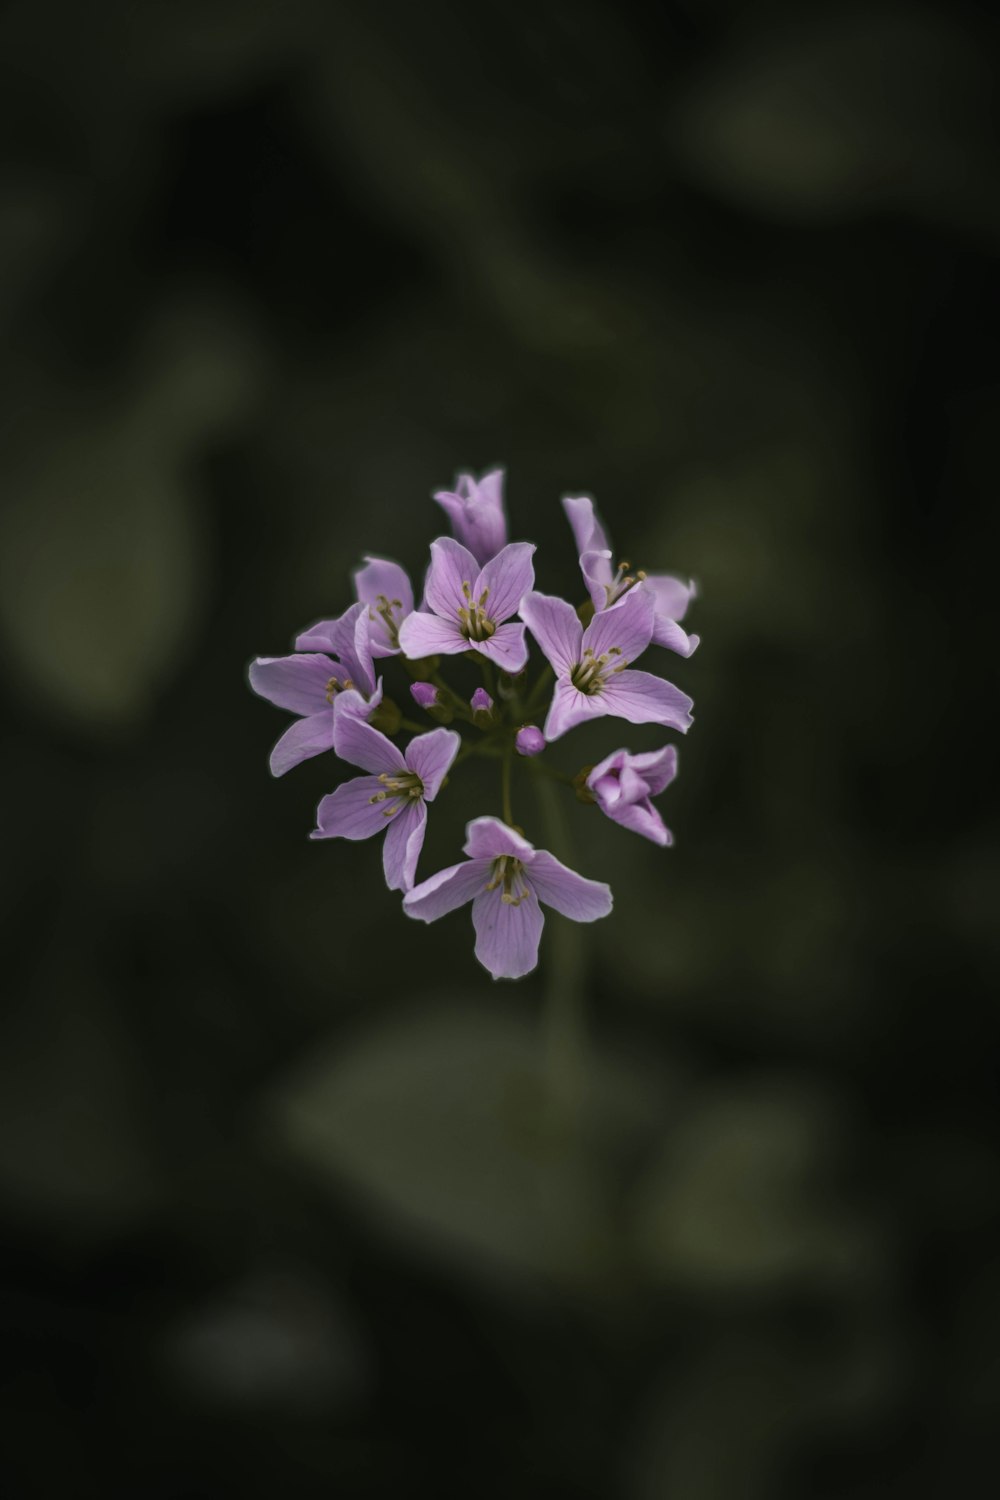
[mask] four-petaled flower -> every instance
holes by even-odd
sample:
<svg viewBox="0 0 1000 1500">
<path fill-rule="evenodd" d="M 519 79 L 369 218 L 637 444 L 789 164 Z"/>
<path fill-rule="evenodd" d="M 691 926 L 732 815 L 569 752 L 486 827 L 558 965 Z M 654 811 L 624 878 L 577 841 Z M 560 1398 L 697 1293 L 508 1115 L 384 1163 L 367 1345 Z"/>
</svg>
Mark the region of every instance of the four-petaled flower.
<svg viewBox="0 0 1000 1500">
<path fill-rule="evenodd" d="M 384 832 L 383 867 L 389 889 L 407 891 L 412 887 L 425 833 L 427 814 L 425 804 L 435 798 L 462 742 L 458 733 L 440 727 L 411 740 L 404 754 L 385 736 L 362 719 L 342 715 L 334 728 L 334 747 L 340 757 L 370 774 L 350 780 L 322 799 L 317 810 L 317 827 L 310 837 L 362 840 Z"/>
<path fill-rule="evenodd" d="M 403 899 L 403 908 L 411 916 L 429 923 L 471 900 L 476 939 L 475 954 L 495 978 L 519 978 L 535 968 L 544 920 L 539 901 L 577 922 L 590 922 L 610 914 L 613 898 L 608 885 L 579 876 L 546 851 L 536 850 L 524 837 L 495 817 L 480 817 L 467 824 L 466 862 L 449 867 L 411 889 Z"/>
<path fill-rule="evenodd" d="M 447 513 L 455 538 L 471 552 L 479 565 L 483 566 L 503 549 L 507 541 L 507 524 L 503 500 L 504 470 L 496 469 L 486 474 L 478 482 L 469 474 L 460 474 L 456 481 L 456 491 L 437 491 L 433 497 Z"/>
<path fill-rule="evenodd" d="M 364 568 L 356 570 L 354 576 L 355 590 L 359 601 L 367 606 L 367 621 L 372 655 L 377 658 L 400 654 L 399 627 L 414 606 L 413 591 L 407 573 L 399 564 L 387 559 L 366 556 Z"/>
<path fill-rule="evenodd" d="M 425 609 L 409 614 L 398 631 L 401 648 L 408 658 L 459 654 L 473 649 L 509 674 L 521 671 L 528 658 L 522 623 L 504 623 L 517 612 L 523 596 L 534 586 L 533 543 L 509 543 L 481 569 L 471 552 L 452 538 L 440 538 L 431 544 L 432 559 L 425 582 Z"/>
<path fill-rule="evenodd" d="M 375 679 L 365 606 L 358 602 L 337 619 L 320 623 L 296 637 L 296 654 L 278 658 L 257 658 L 249 668 L 249 684 L 259 696 L 299 716 L 274 745 L 269 764 L 273 775 L 280 776 L 305 760 L 334 748 L 334 729 L 337 718 L 353 716 L 369 717 L 382 699 L 381 681 Z"/>
<path fill-rule="evenodd" d="M 615 607 L 634 589 L 650 595 L 654 605 L 652 642 L 672 650 L 685 657 L 691 656 L 699 642 L 699 636 L 687 634 L 679 624 L 695 594 L 694 585 L 667 574 L 649 574 L 641 570 L 631 573 L 629 564 L 623 561 L 613 568 L 610 541 L 595 513 L 591 498 L 565 498 L 562 503 L 574 534 L 582 571 L 596 613 Z"/>
<path fill-rule="evenodd" d="M 592 769 L 585 781 L 597 804 L 608 817 L 626 828 L 662 846 L 672 845 L 673 838 L 650 799 L 663 791 L 675 778 L 677 770 L 677 750 L 672 744 L 659 750 L 634 755 L 626 749 L 616 750 Z"/>
<path fill-rule="evenodd" d="M 550 742 L 580 723 L 608 713 L 634 723 L 659 723 L 686 732 L 692 722 L 692 700 L 670 682 L 645 672 L 629 670 L 629 665 L 651 644 L 654 602 L 648 593 L 630 592 L 618 607 L 596 614 L 584 630 L 575 609 L 563 599 L 532 592 L 523 599 L 520 613 L 557 674 L 556 685 L 543 732 Z"/>
</svg>

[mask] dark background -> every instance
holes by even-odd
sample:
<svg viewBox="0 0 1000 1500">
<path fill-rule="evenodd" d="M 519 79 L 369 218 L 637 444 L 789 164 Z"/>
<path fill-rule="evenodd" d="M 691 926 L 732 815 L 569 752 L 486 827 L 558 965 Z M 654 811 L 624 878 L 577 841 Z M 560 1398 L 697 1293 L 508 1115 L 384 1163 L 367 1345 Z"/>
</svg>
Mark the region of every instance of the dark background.
<svg viewBox="0 0 1000 1500">
<path fill-rule="evenodd" d="M 996 505 L 997 317 L 996 24 L 972 6 L 730 4 L 336 5 L 300 0 L 150 4 L 25 0 L 0 7 L 0 574 L 3 992 L 0 1026 L 3 1494 L 13 1497 L 411 1496 L 749 1500 L 989 1493 L 1000 1395 L 996 959 L 995 739 L 987 733 L 997 559 L 976 526 Z M 695 697 L 697 721 L 662 806 L 677 846 L 663 853 L 566 799 L 579 867 L 615 886 L 615 915 L 585 933 L 549 924 L 540 971 L 519 985 L 494 985 L 474 961 L 467 912 L 427 929 L 402 917 L 372 847 L 308 843 L 315 803 L 340 774 L 327 757 L 272 783 L 265 757 L 286 719 L 246 690 L 245 663 L 350 602 L 349 571 L 366 551 L 397 556 L 418 576 L 442 520 L 430 490 L 503 462 L 513 536 L 536 540 L 543 588 L 580 588 L 559 495 L 592 492 L 626 556 L 698 579 L 695 657 L 654 661 Z M 494 780 L 469 778 L 435 816 L 422 874 L 454 859 L 465 817 L 497 809 Z M 659 744 L 648 729 L 559 745 L 568 770 L 614 743 Z M 551 1007 L 569 1000 L 587 1033 L 552 1031 Z M 572 1064 L 571 1105 L 551 1112 Z"/>
</svg>

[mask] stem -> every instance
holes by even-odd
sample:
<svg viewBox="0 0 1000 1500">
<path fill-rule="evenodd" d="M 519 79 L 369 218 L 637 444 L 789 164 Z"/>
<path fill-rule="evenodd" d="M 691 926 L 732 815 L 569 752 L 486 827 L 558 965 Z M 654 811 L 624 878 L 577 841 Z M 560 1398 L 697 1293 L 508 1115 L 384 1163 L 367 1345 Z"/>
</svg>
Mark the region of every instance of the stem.
<svg viewBox="0 0 1000 1500">
<path fill-rule="evenodd" d="M 561 1135 L 573 1132 L 579 1116 L 586 1080 L 586 1036 L 583 1002 L 587 955 L 587 929 L 555 913 L 548 914 L 547 929 L 550 934 L 548 968 L 542 1022 L 548 1114 L 553 1131 Z M 539 811 L 545 830 L 546 848 L 572 865 L 570 839 L 559 800 L 551 783 L 539 775 L 534 782 Z"/>
<path fill-rule="evenodd" d="M 410 732 L 421 734 L 425 732 L 427 726 L 404 717 L 400 721 L 400 727 Z"/>
<path fill-rule="evenodd" d="M 502 764 L 502 793 L 503 817 L 508 826 L 514 827 L 511 796 L 511 772 L 512 750 L 509 744 L 504 753 Z"/>
</svg>

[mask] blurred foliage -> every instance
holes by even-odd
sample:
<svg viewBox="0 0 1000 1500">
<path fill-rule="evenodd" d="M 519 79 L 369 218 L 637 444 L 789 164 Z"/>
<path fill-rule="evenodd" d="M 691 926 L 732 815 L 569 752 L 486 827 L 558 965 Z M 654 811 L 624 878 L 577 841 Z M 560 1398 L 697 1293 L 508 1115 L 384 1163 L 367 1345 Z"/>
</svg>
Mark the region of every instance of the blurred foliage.
<svg viewBox="0 0 1000 1500">
<path fill-rule="evenodd" d="M 995 775 L 980 643 L 992 639 L 993 555 L 977 524 L 995 509 L 998 30 L 985 6 L 734 4 L 362 7 L 308 0 L 13 1 L 0 10 L 0 383 L 0 671 L 4 675 L 0 868 L 6 974 L 0 1018 L 0 1214 L 3 1224 L 4 1495 L 198 1500 L 231 1494 L 754 1500 L 975 1493 L 995 1448 L 998 1202 Z M 475 963 L 467 910 L 429 928 L 403 919 L 372 848 L 308 842 L 315 804 L 339 773 L 323 758 L 272 784 L 265 759 L 282 721 L 246 689 L 245 662 L 348 603 L 350 570 L 366 551 L 396 555 L 418 578 L 440 519 L 431 490 L 504 462 L 513 532 L 536 540 L 542 588 L 580 589 L 560 494 L 593 493 L 618 546 L 635 564 L 696 578 L 693 659 L 649 658 L 695 696 L 697 719 L 662 807 L 676 847 L 657 851 L 568 798 L 556 827 L 582 871 L 613 883 L 615 914 L 587 932 L 550 918 L 537 976 L 495 988 Z M 496 775 L 484 763 L 435 807 L 422 869 L 452 861 L 468 809 L 497 811 Z M 557 762 L 571 773 L 624 740 L 605 722 L 558 743 Z M 551 836 L 524 775 L 514 784 L 516 815 L 541 843 Z M 638 751 L 663 738 L 646 726 L 623 737 Z"/>
</svg>

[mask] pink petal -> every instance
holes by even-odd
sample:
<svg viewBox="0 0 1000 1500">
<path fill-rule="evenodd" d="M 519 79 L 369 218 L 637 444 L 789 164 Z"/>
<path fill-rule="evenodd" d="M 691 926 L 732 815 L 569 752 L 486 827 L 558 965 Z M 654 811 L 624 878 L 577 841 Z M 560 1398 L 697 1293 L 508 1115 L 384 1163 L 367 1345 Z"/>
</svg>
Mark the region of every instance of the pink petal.
<svg viewBox="0 0 1000 1500">
<path fill-rule="evenodd" d="M 612 564 L 612 555 L 610 551 L 588 550 L 581 555 L 580 565 L 595 611 L 608 609 L 611 587 L 615 574 Z"/>
<path fill-rule="evenodd" d="M 363 718 L 349 713 L 337 715 L 334 730 L 334 748 L 340 758 L 368 772 L 376 775 L 384 773 L 393 774 L 405 771 L 406 763 L 400 750 L 384 735 Z"/>
<path fill-rule="evenodd" d="M 642 587 L 653 594 L 657 614 L 676 621 L 682 621 L 690 603 L 697 595 L 696 585 L 691 581 L 685 584 L 682 580 L 671 575 L 661 574 L 648 574 Z"/>
<path fill-rule="evenodd" d="M 662 749 L 637 755 L 631 757 L 631 764 L 647 784 L 650 795 L 658 795 L 676 778 L 678 765 L 678 753 L 675 745 L 666 745 Z"/>
<path fill-rule="evenodd" d="M 391 615 L 397 629 L 414 607 L 413 591 L 406 571 L 398 564 L 390 560 L 370 556 L 365 559 L 365 566 L 355 572 L 354 579 L 357 598 L 367 606 L 368 629 L 373 655 L 379 657 L 396 654 L 398 647 L 393 643 L 386 621 L 379 612 L 380 596 L 389 603 Z"/>
<path fill-rule="evenodd" d="M 590 922 L 606 916 L 611 912 L 613 903 L 610 887 L 606 884 L 585 878 L 567 867 L 547 851 L 538 851 L 527 873 L 529 881 L 540 901 L 576 922 Z"/>
<path fill-rule="evenodd" d="M 596 614 L 583 633 L 583 650 L 592 650 L 596 657 L 616 650 L 620 661 L 630 663 L 636 660 L 648 646 L 652 636 L 654 612 L 653 598 L 635 587 L 617 605 Z"/>
<path fill-rule="evenodd" d="M 514 675 L 522 671 L 528 661 L 528 650 L 525 638 L 525 626 L 519 623 L 508 622 L 497 627 L 494 635 L 486 640 L 476 642 L 466 641 L 465 647 L 474 649 L 507 673 Z"/>
<path fill-rule="evenodd" d="M 462 633 L 456 619 L 447 620 L 433 614 L 416 611 L 408 616 L 400 628 L 400 644 L 403 655 L 412 660 L 442 654 L 457 654 L 470 649 L 470 642 Z"/>
<path fill-rule="evenodd" d="M 498 818 L 491 816 L 484 816 L 473 820 L 466 826 L 467 839 L 462 851 L 472 859 L 485 859 L 490 861 L 503 855 L 512 855 L 524 862 L 530 862 L 534 855 L 534 847 L 530 842 Z"/>
<path fill-rule="evenodd" d="M 326 655 L 310 654 L 298 654 L 276 658 L 257 658 L 249 667 L 249 682 L 254 692 L 268 701 L 299 716 L 316 715 L 332 705 L 327 697 L 327 686 L 332 676 L 339 675 L 340 667 Z"/>
<path fill-rule="evenodd" d="M 647 798 L 632 804 L 622 800 L 611 806 L 602 805 L 602 811 L 613 821 L 623 827 L 663 847 L 671 845 L 674 839 L 655 808 Z"/>
<path fill-rule="evenodd" d="M 283 775 L 295 766 L 308 759 L 333 748 L 334 713 L 332 709 L 327 709 L 322 713 L 297 720 L 288 728 L 275 745 L 271 753 L 269 762 L 271 773 L 276 777 Z"/>
<path fill-rule="evenodd" d="M 567 676 L 582 654 L 583 630 L 573 605 L 558 597 L 529 591 L 521 603 L 520 614 L 543 652 L 559 675 Z"/>
<path fill-rule="evenodd" d="M 355 687 L 367 694 L 371 693 L 375 681 L 373 660 L 368 632 L 367 607 L 358 601 L 336 619 L 320 622 L 296 637 L 296 649 L 300 651 L 319 650 L 327 651 L 338 657 Z"/>
<path fill-rule="evenodd" d="M 407 891 L 413 887 L 417 864 L 424 840 L 427 818 L 427 812 L 422 798 L 411 802 L 389 820 L 383 850 L 383 866 L 388 889 Z"/>
<path fill-rule="evenodd" d="M 486 611 L 489 618 L 498 624 L 517 613 L 524 595 L 532 589 L 534 584 L 534 569 L 532 559 L 536 549 L 534 543 L 510 543 L 483 568 L 476 581 L 473 592 L 477 602 L 487 590 Z"/>
<path fill-rule="evenodd" d="M 384 792 L 384 788 L 376 776 L 365 776 L 353 779 L 341 785 L 332 793 L 322 798 L 317 810 L 317 827 L 310 836 L 315 839 L 341 837 L 353 841 L 363 840 L 385 831 L 387 826 L 386 810 L 389 805 L 388 800 L 372 800 Z"/>
<path fill-rule="evenodd" d="M 382 678 L 379 678 L 369 697 L 354 689 L 342 691 L 335 696 L 333 705 L 335 721 L 349 715 L 369 720 L 383 698 Z"/>
<path fill-rule="evenodd" d="M 691 656 L 701 641 L 698 635 L 688 635 L 677 622 L 658 613 L 654 618 L 652 643 L 669 649 L 686 658 Z"/>
<path fill-rule="evenodd" d="M 609 711 L 602 694 L 587 695 L 581 692 L 565 678 L 556 683 L 544 728 L 545 739 L 551 742 L 578 725 L 602 716 Z"/>
<path fill-rule="evenodd" d="M 529 888 L 518 904 L 503 901 L 501 888 L 478 894 L 473 903 L 473 922 L 477 936 L 475 948 L 476 957 L 491 973 L 494 979 L 506 978 L 516 979 L 533 970 L 537 965 L 539 944 L 544 924 L 544 917 L 533 892 Z"/>
<path fill-rule="evenodd" d="M 450 538 L 441 538 L 431 543 L 431 563 L 427 573 L 425 587 L 425 603 L 434 613 L 450 621 L 457 621 L 459 609 L 466 606 L 468 602 L 463 586 L 467 584 L 470 591 L 479 574 L 479 566 L 472 554 L 458 542 Z"/>
<path fill-rule="evenodd" d="M 443 728 L 437 728 L 411 740 L 406 750 L 405 761 L 408 768 L 420 777 L 424 787 L 423 796 L 426 801 L 433 801 L 461 745 L 461 737 L 457 732 Z"/>
<path fill-rule="evenodd" d="M 407 915 L 429 923 L 467 903 L 486 887 L 491 875 L 492 862 L 488 860 L 473 860 L 462 862 L 439 872 L 415 887 L 404 896 L 403 909 Z"/>
<path fill-rule="evenodd" d="M 610 550 L 610 543 L 604 530 L 596 515 L 593 501 L 589 497 L 575 498 L 564 497 L 562 503 L 573 532 L 578 554 L 590 551 Z"/>
<path fill-rule="evenodd" d="M 650 673 L 629 670 L 611 677 L 598 696 L 605 705 L 604 711 L 633 723 L 654 723 L 661 724 L 686 732 L 693 721 L 690 711 L 693 705 L 692 700 L 674 685 Z"/>
</svg>

